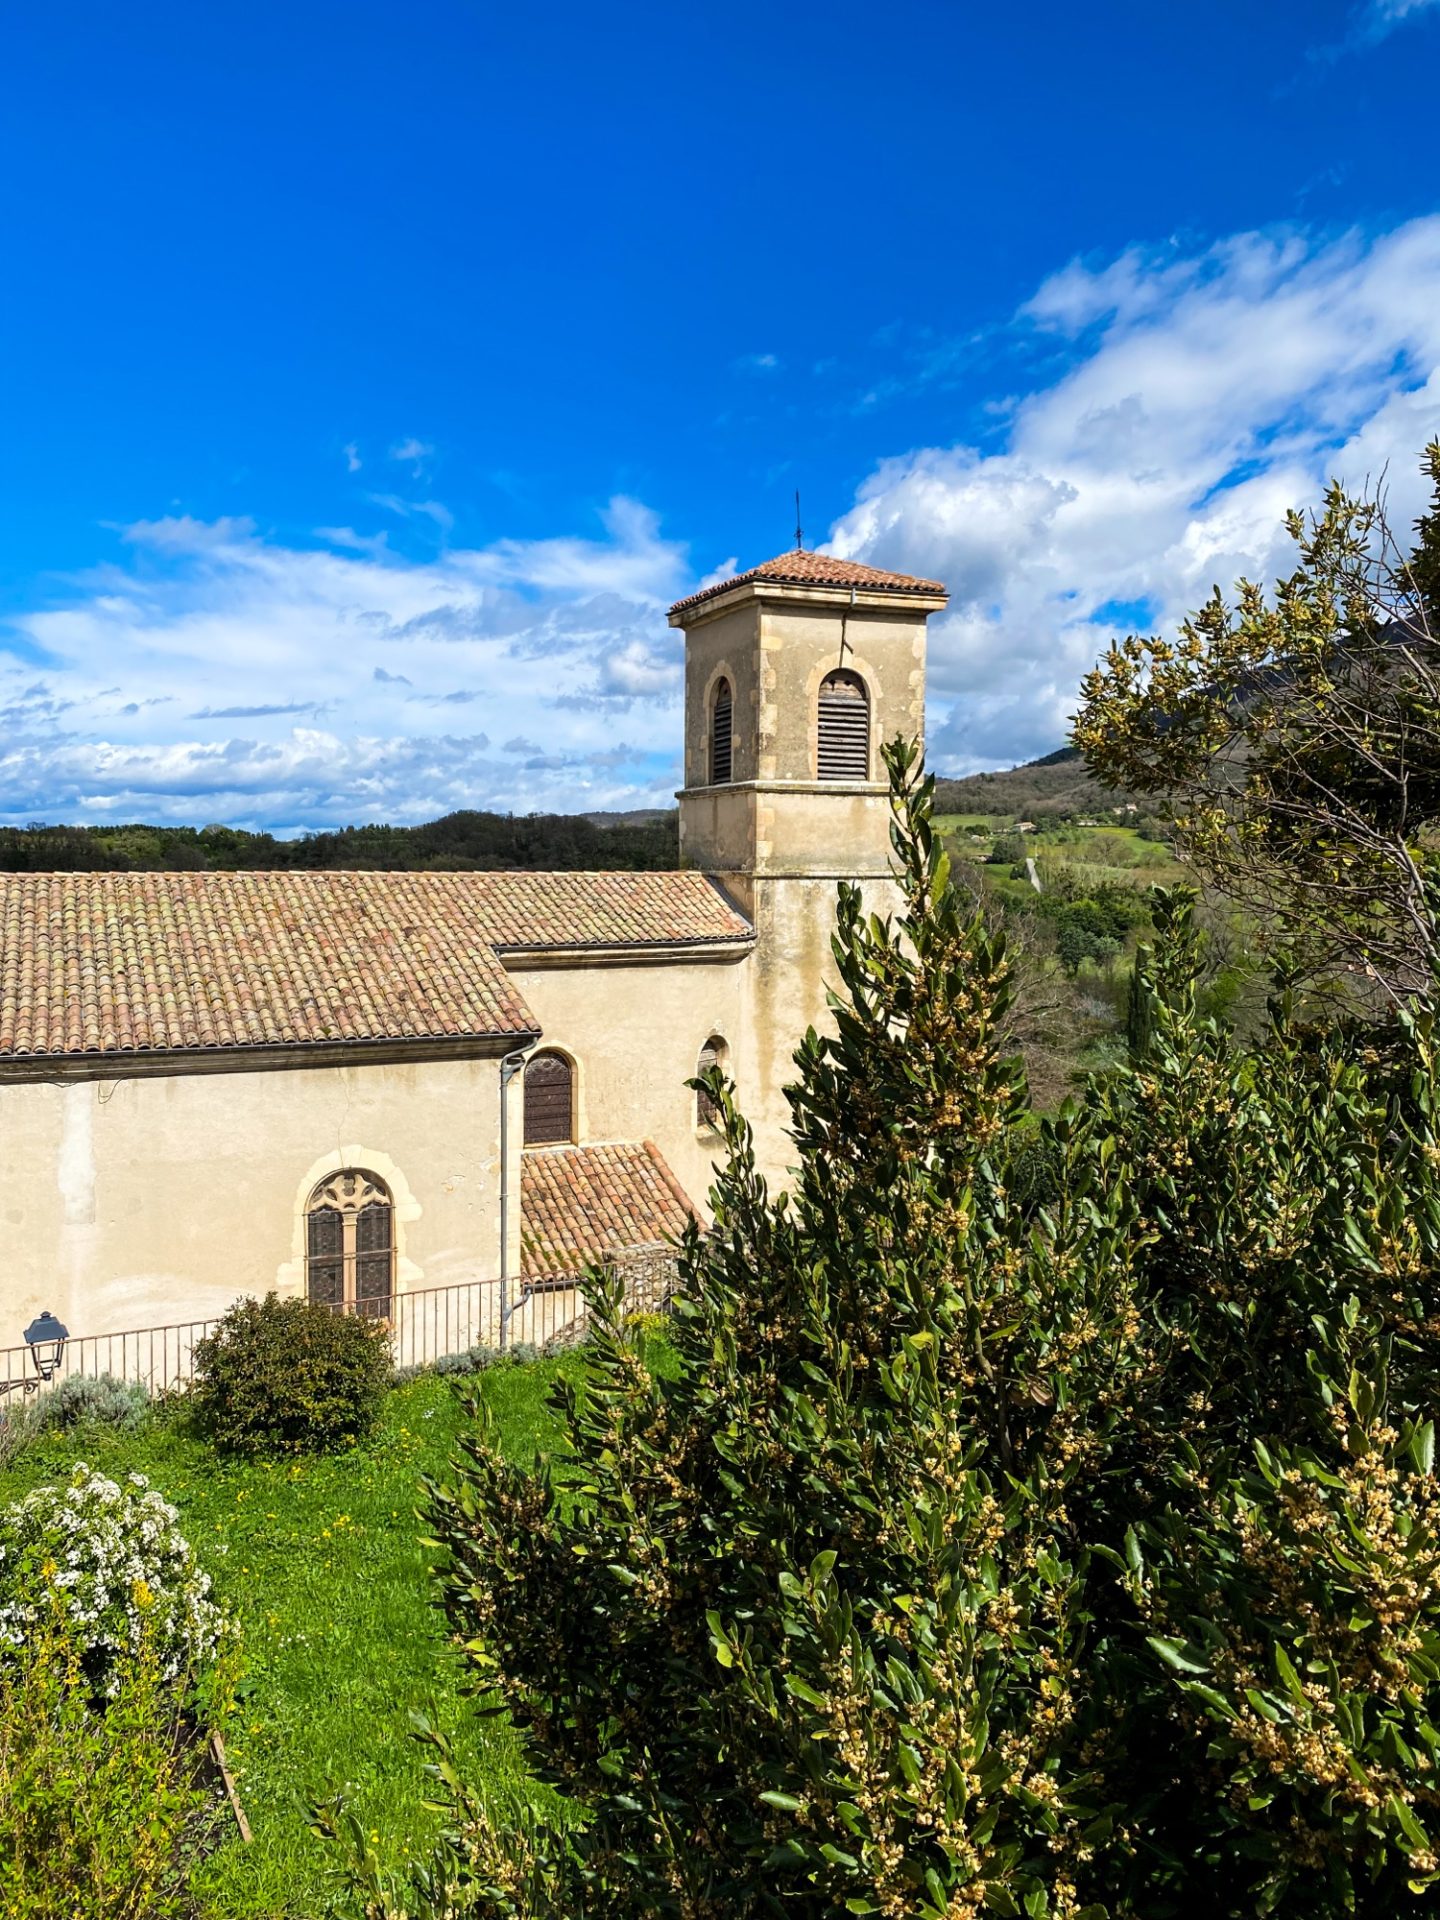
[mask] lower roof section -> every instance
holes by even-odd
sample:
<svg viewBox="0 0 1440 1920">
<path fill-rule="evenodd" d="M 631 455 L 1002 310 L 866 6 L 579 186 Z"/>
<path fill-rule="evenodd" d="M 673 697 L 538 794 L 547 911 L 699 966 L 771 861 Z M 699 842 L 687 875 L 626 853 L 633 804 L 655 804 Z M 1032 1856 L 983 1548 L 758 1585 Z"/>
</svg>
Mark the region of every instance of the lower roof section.
<svg viewBox="0 0 1440 1920">
<path fill-rule="evenodd" d="M 535 1148 L 525 1150 L 522 1165 L 522 1278 L 533 1283 L 576 1274 L 627 1249 L 676 1239 L 697 1212 L 653 1142 Z"/>
</svg>

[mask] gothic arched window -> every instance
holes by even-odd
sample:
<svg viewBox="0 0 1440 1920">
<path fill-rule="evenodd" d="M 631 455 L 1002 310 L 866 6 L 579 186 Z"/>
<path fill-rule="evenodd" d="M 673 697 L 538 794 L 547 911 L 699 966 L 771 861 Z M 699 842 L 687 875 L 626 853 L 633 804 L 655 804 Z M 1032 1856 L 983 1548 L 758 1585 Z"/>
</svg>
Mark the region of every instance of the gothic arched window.
<svg viewBox="0 0 1440 1920">
<path fill-rule="evenodd" d="M 864 782 L 870 778 L 869 730 L 870 726 L 869 697 L 864 681 L 853 671 L 835 670 L 822 681 L 819 692 L 817 769 L 820 781 Z"/>
<path fill-rule="evenodd" d="M 710 784 L 727 784 L 732 780 L 733 712 L 733 701 L 730 681 L 722 677 L 716 684 L 712 698 L 710 738 Z"/>
<path fill-rule="evenodd" d="M 524 1077 L 524 1143 L 526 1147 L 570 1143 L 574 1140 L 574 1077 L 572 1064 L 566 1056 L 553 1051 L 534 1054 L 526 1065 Z"/>
<path fill-rule="evenodd" d="M 717 1035 L 712 1034 L 701 1049 L 697 1063 L 696 1078 L 703 1076 L 712 1068 L 725 1069 L 728 1051 L 725 1041 Z M 710 1093 L 702 1088 L 696 1094 L 696 1126 L 716 1129 L 720 1126 L 721 1112 L 719 1105 Z"/>
<path fill-rule="evenodd" d="M 394 1280 L 394 1209 L 389 1189 L 375 1175 L 362 1169 L 344 1169 L 328 1177 L 314 1189 L 306 1209 L 306 1283 L 309 1298 L 342 1310 L 383 1318 L 390 1314 Z"/>
</svg>

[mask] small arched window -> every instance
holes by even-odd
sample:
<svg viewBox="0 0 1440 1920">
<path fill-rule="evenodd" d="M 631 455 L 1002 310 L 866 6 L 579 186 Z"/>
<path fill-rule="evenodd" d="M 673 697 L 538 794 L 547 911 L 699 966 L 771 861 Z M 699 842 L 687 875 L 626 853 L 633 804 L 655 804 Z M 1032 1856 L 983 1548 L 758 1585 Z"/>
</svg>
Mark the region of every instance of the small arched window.
<svg viewBox="0 0 1440 1920">
<path fill-rule="evenodd" d="M 697 1062 L 696 1077 L 704 1076 L 710 1069 L 718 1067 L 724 1072 L 729 1051 L 724 1040 L 713 1033 L 701 1049 Z M 703 1128 L 719 1129 L 721 1121 L 721 1111 L 718 1103 L 706 1089 L 700 1088 L 696 1095 L 696 1125 Z"/>
<path fill-rule="evenodd" d="M 869 777 L 869 699 L 864 681 L 854 671 L 836 670 L 825 677 L 819 691 L 818 716 L 818 778 L 823 781 L 865 782 Z"/>
<path fill-rule="evenodd" d="M 390 1315 L 394 1281 L 394 1209 L 389 1189 L 375 1175 L 362 1169 L 344 1169 L 328 1177 L 315 1188 L 306 1209 L 306 1276 L 308 1297 L 342 1311 L 383 1318 Z"/>
<path fill-rule="evenodd" d="M 723 677 L 717 682 L 712 699 L 710 742 L 710 784 L 727 784 L 732 780 L 733 710 L 732 692 L 729 680 Z"/>
<path fill-rule="evenodd" d="M 534 1054 L 527 1064 L 524 1077 L 524 1143 L 526 1147 L 572 1143 L 574 1136 L 574 1080 L 572 1063 L 563 1055 L 553 1051 Z"/>
</svg>

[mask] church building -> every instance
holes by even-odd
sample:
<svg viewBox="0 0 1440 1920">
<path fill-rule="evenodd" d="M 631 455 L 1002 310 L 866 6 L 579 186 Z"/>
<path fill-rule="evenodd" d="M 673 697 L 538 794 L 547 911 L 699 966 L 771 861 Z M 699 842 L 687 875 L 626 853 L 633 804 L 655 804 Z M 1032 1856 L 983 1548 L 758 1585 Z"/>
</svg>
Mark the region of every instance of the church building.
<svg viewBox="0 0 1440 1920">
<path fill-rule="evenodd" d="M 766 1176 L 783 1182 L 789 1157 L 783 1088 L 804 1029 L 823 1022 L 837 881 L 856 881 L 881 909 L 890 897 L 887 795 L 879 744 L 923 733 L 926 620 L 947 598 L 940 584 L 798 550 L 679 601 L 668 617 L 685 635 L 684 780 L 678 872 L 221 872 L 0 874 L 0 1134 L 6 1178 L 0 1203 L 0 1348 L 47 1308 L 80 1337 L 204 1322 L 245 1294 L 304 1294 L 395 1320 L 408 1295 L 438 1302 L 463 1289 L 499 1301 L 479 1334 L 529 1340 L 544 1331 L 536 1303 L 569 1289 L 584 1262 L 663 1242 L 703 1209 L 719 1142 L 707 1101 L 684 1083 L 713 1061 L 734 1080 Z"/>
</svg>

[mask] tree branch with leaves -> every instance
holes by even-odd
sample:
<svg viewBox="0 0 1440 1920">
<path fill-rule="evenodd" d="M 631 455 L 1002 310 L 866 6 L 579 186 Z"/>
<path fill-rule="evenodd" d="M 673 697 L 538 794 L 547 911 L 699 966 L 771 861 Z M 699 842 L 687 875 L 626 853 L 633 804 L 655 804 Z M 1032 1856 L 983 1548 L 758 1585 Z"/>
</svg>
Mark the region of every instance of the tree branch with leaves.
<svg viewBox="0 0 1440 1920">
<path fill-rule="evenodd" d="M 1115 644 L 1084 682 L 1073 737 L 1102 781 L 1169 802 L 1181 851 L 1207 880 L 1255 912 L 1263 933 L 1312 979 L 1345 983 L 1361 1005 L 1432 997 L 1440 956 L 1436 855 L 1440 812 L 1440 440 L 1423 458 L 1435 491 L 1432 509 L 1417 522 L 1414 551 L 1403 550 L 1387 518 L 1383 495 L 1356 497 L 1332 483 L 1320 512 L 1287 518 L 1299 563 L 1271 594 L 1242 579 L 1231 602 L 1219 591 L 1169 639 L 1133 636 Z"/>
</svg>

